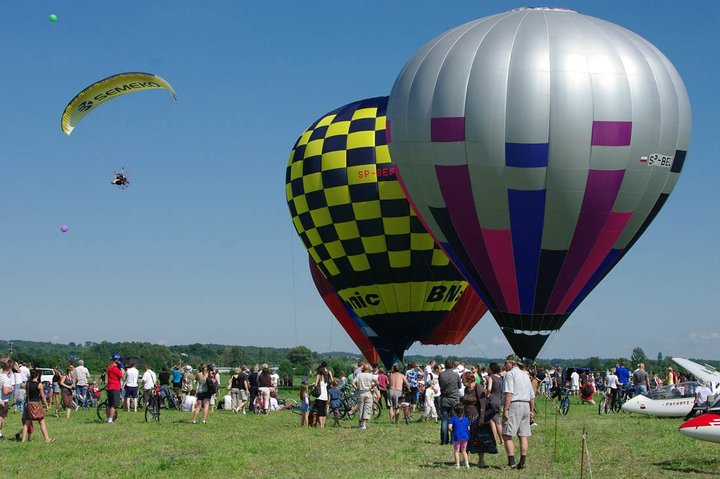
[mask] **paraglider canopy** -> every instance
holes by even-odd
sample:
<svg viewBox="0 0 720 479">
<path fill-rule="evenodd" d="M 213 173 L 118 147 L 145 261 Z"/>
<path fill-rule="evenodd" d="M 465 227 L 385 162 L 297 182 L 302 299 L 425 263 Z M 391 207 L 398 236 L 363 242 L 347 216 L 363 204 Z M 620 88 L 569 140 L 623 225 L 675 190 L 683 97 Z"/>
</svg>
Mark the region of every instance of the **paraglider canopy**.
<svg viewBox="0 0 720 479">
<path fill-rule="evenodd" d="M 152 89 L 165 89 L 177 100 L 176 93 L 165 80 L 151 73 L 135 72 L 128 72 L 114 75 L 98 81 L 79 92 L 68 104 L 63 112 L 61 120 L 61 130 L 69 136 L 75 127 L 89 112 L 108 100 L 129 93 Z"/>
</svg>

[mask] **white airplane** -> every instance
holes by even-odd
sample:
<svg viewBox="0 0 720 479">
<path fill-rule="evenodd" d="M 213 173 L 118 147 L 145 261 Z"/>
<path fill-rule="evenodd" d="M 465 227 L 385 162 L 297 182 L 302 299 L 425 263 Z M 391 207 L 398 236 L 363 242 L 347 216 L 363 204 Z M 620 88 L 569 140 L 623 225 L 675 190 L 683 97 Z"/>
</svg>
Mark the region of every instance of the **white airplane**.
<svg viewBox="0 0 720 479">
<path fill-rule="evenodd" d="M 625 402 L 622 407 L 623 411 L 669 417 L 684 417 L 692 410 L 695 398 L 695 390 L 698 386 L 698 382 L 687 382 L 676 385 L 670 385 L 649 391 L 647 395 L 637 395 Z M 671 357 L 671 360 L 692 374 L 711 389 L 713 395 L 720 395 L 720 372 L 708 365 L 700 365 L 685 358 Z"/>
<path fill-rule="evenodd" d="M 701 440 L 720 443 L 720 372 L 708 365 L 703 366 L 683 358 L 670 358 L 676 363 L 707 384 L 713 392 L 716 398 L 713 404 L 708 408 L 706 413 L 702 414 L 687 421 L 680 426 L 679 431 L 683 434 L 689 437 Z"/>
<path fill-rule="evenodd" d="M 650 390 L 647 395 L 638 394 L 627 400 L 623 404 L 622 409 L 627 412 L 668 417 L 685 417 L 691 410 L 695 401 L 695 395 L 694 391 L 698 384 L 695 382 L 687 382 L 676 385 L 668 385 L 664 387 Z"/>
<path fill-rule="evenodd" d="M 701 440 L 720 443 L 720 413 L 720 405 L 717 401 L 709 408 L 709 412 L 702 414 L 687 421 L 679 427 L 679 432 L 689 437 Z"/>
</svg>

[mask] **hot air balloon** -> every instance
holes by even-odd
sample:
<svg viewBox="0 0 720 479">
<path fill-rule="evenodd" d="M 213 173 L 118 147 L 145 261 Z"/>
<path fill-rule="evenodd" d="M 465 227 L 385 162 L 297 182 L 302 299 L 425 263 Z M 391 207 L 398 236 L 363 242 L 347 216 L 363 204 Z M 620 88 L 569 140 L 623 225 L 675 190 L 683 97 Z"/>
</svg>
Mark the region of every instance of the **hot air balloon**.
<svg viewBox="0 0 720 479">
<path fill-rule="evenodd" d="M 428 228 L 488 306 L 517 355 L 535 359 L 551 331 L 557 331 L 588 294 L 640 237 L 665 203 L 683 169 L 690 136 L 690 105 L 682 79 L 665 56 L 642 37 L 611 23 L 563 9 L 524 8 L 473 21 L 445 33 L 425 45 L 407 63 L 395 81 L 388 105 L 388 136 L 391 152 L 410 200 Z"/>
<path fill-rule="evenodd" d="M 331 285 L 318 269 L 310 257 L 309 262 L 311 275 L 315 285 L 324 302 L 370 364 L 374 365 L 378 364 L 380 357 L 369 337 L 372 333 L 368 331 L 367 327 L 337 294 Z"/>
<path fill-rule="evenodd" d="M 68 104 L 64 110 L 61 119 L 61 130 L 69 136 L 77 124 L 89 113 L 105 102 L 122 95 L 135 92 L 156 89 L 165 89 L 176 99 L 176 95 L 170 84 L 158 76 L 150 73 L 134 72 L 127 72 L 113 75 L 96 82 L 79 92 Z"/>
<path fill-rule="evenodd" d="M 414 342 L 429 337 L 465 291 L 467 284 L 424 228 L 413 212 L 395 176 L 395 167 L 388 154 L 385 120 L 387 96 L 355 102 L 328 113 L 309 127 L 298 139 L 291 153 L 286 173 L 286 196 L 294 225 L 313 261 L 343 301 L 376 335 L 390 352 L 378 351 L 385 366 L 390 366 L 396 358 L 402 359 L 404 353 Z"/>
<path fill-rule="evenodd" d="M 466 289 L 455 305 L 445 316 L 442 320 L 428 337 L 419 341 L 424 345 L 458 345 L 463 341 L 482 317 L 488 311 L 487 307 L 471 287 Z"/>
</svg>

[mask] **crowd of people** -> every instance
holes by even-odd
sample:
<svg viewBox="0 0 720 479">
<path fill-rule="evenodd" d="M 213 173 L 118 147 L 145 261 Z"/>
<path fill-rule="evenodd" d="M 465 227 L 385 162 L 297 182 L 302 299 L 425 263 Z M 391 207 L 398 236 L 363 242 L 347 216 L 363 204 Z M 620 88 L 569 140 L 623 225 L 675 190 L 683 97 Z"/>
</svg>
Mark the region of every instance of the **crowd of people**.
<svg viewBox="0 0 720 479">
<path fill-rule="evenodd" d="M 502 447 L 507 455 L 507 467 L 522 469 L 526 464 L 534 416 L 535 393 L 558 399 L 565 389 L 585 403 L 594 404 L 594 396 L 602 391 L 616 398 L 623 390 L 646 395 L 649 390 L 671 385 L 680 387 L 693 378 L 679 374 L 669 367 L 665 379 L 660 379 L 657 373 L 647 372 L 642 362 L 632 372 L 621 363 L 602 374 L 585 368 L 562 368 L 559 364 L 548 370 L 527 367 L 517 356 L 508 356 L 503 364 L 491 363 L 487 368 L 449 359 L 440 365 L 433 360 L 423 366 L 411 362 L 404 371 L 396 364 L 388 371 L 361 361 L 347 376 L 340 370 L 335 378 L 324 361 L 313 373 L 303 376 L 300 388 L 300 426 L 325 428 L 328 415 L 332 414 L 334 426 L 338 427 L 342 397 L 353 396 L 360 430 L 367 429 L 376 401 L 387 407 L 389 422 L 395 423 L 420 410 L 420 421 L 433 421 L 439 425 L 440 445 L 454 445 L 455 468 L 470 468 L 470 454 L 478 454 L 477 466 L 486 468 L 485 454 L 497 454 Z M 139 397 L 172 396 L 183 410 L 191 413 L 191 422 L 205 424 L 211 411 L 219 407 L 237 414 L 267 414 L 280 409 L 277 394 L 279 386 L 292 386 L 292 376 L 281 376 L 266 364 L 236 367 L 226 382 L 221 382 L 219 370 L 212 364 L 164 366 L 158 375 L 146 364 L 140 372 L 136 362 L 123 363 L 120 355 L 113 354 L 109 365 L 97 378 L 107 391 L 107 422 L 112 423 L 118 408 L 137 413 Z M 73 362 L 63 370 L 56 366 L 52 370 L 52 378 L 41 379 L 40 369 L 6 359 L 0 362 L 0 439 L 12 400 L 12 409 L 21 413 L 20 429 L 15 433 L 16 440 L 27 441 L 33 434 L 33 422 L 38 423 L 45 441 L 51 442 L 44 418 L 46 412 L 67 418 L 80 408 L 87 409 L 90 398 L 100 399 L 100 389 L 81 359 Z M 692 386 L 697 389 L 698 408 L 708 399 L 702 386 Z M 518 439 L 520 451 L 517 459 L 514 438 Z M 228 394 L 220 393 L 226 387 Z"/>
</svg>

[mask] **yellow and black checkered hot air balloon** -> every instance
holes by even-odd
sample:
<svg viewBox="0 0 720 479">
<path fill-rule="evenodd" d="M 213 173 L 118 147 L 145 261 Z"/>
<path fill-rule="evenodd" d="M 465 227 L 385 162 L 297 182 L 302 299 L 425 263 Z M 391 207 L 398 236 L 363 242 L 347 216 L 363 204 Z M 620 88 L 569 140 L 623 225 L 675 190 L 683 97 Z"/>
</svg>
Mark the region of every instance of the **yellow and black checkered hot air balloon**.
<svg viewBox="0 0 720 479">
<path fill-rule="evenodd" d="M 395 174 L 395 167 L 390 158 L 386 138 L 386 96 L 354 102 L 328 113 L 309 127 L 296 142 L 290 155 L 286 175 L 286 196 L 295 228 L 315 263 L 343 300 L 367 325 L 376 335 L 373 339 L 385 365 L 391 365 L 396 356 L 400 359 L 413 342 L 429 337 L 465 291 L 467 284 L 412 211 Z"/>
</svg>

